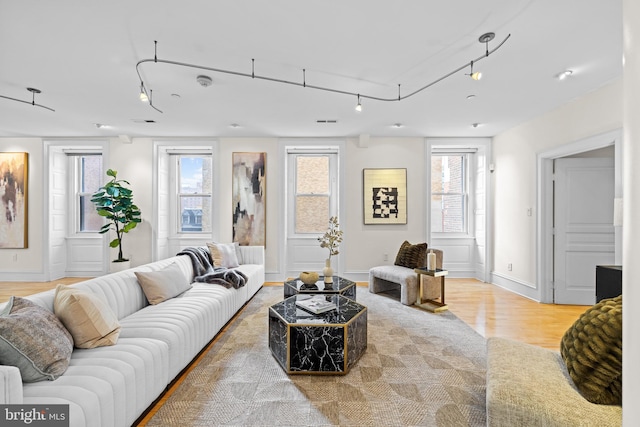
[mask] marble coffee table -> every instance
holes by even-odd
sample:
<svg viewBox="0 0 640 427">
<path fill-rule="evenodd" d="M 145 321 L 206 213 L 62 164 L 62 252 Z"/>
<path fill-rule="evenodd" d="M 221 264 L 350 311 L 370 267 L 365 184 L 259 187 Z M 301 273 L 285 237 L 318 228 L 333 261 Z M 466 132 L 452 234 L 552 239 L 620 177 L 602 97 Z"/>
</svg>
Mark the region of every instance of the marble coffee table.
<svg viewBox="0 0 640 427">
<path fill-rule="evenodd" d="M 356 283 L 352 281 L 339 276 L 333 275 L 333 284 L 325 284 L 322 275 L 315 284 L 308 285 L 303 283 L 299 278 L 290 280 L 284 282 L 284 298 L 303 293 L 312 294 L 339 294 L 356 301 Z"/>
<path fill-rule="evenodd" d="M 296 298 L 307 297 L 295 295 L 269 307 L 269 347 L 275 359 L 288 374 L 333 374 L 342 375 L 347 374 L 367 348 L 367 308 L 351 299 L 337 294 L 324 296 L 336 304 L 336 309 L 320 314 L 314 314 L 296 306 Z"/>
</svg>

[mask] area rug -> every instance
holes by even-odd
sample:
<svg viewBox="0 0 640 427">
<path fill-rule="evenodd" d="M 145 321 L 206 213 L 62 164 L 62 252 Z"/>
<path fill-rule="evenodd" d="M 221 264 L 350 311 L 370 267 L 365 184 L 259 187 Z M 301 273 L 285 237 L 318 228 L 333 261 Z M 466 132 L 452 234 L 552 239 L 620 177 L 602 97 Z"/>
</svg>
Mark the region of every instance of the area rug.
<svg viewBox="0 0 640 427">
<path fill-rule="evenodd" d="M 486 426 L 485 394 L 486 340 L 449 311 L 435 314 L 414 307 L 405 306 L 392 296 L 369 293 L 367 288 L 357 287 L 357 301 L 368 307 L 368 348 L 347 376 L 287 375 L 270 353 L 268 346 L 268 307 L 283 299 L 283 287 L 265 287 L 260 290 L 226 332 L 212 347 L 147 425 L 152 426 L 463 426 Z"/>
</svg>

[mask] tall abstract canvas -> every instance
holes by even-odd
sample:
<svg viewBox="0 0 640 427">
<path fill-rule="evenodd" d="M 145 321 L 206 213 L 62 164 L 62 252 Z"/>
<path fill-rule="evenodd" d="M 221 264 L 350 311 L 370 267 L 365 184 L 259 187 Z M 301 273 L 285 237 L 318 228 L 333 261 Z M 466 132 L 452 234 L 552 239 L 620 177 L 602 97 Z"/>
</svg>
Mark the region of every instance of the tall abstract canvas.
<svg viewBox="0 0 640 427">
<path fill-rule="evenodd" d="M 28 178 L 28 153 L 19 152 L 15 153 L 0 153 L 0 248 L 28 248 L 28 223 L 27 208 L 28 194 L 27 190 Z"/>
<path fill-rule="evenodd" d="M 232 200 L 233 212 L 233 242 L 237 242 L 241 245 L 249 245 L 266 246 L 266 195 L 265 164 L 266 152 L 233 152 Z"/>
</svg>

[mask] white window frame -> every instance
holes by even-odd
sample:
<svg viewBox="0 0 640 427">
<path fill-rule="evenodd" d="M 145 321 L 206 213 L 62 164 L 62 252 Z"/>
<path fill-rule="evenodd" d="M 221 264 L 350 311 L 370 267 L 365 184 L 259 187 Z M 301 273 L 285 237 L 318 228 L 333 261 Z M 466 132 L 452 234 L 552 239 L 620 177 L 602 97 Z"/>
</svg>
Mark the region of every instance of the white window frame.
<svg viewBox="0 0 640 427">
<path fill-rule="evenodd" d="M 320 196 L 329 196 L 329 216 L 338 216 L 338 193 L 337 189 L 338 179 L 338 149 L 333 147 L 288 147 L 287 152 L 288 175 L 290 178 L 288 181 L 288 191 L 291 196 L 291 203 L 288 203 L 288 216 L 291 220 L 288 225 L 288 238 L 304 238 L 315 239 L 324 232 L 319 232 L 299 233 L 295 231 L 296 217 L 295 200 L 298 195 L 314 195 L 305 193 L 297 194 L 297 157 L 302 156 L 308 157 L 321 156 L 325 156 L 329 157 L 329 192 Z"/>
<path fill-rule="evenodd" d="M 463 193 L 447 193 L 431 192 L 431 183 L 428 188 L 429 192 L 428 196 L 430 201 L 429 206 L 432 207 L 432 203 L 431 199 L 432 195 L 462 195 L 464 207 L 463 213 L 464 219 L 464 225 L 463 230 L 458 232 L 434 231 L 429 223 L 429 228 L 433 236 L 437 238 L 456 238 L 463 237 L 465 238 L 474 236 L 474 231 L 473 222 L 471 214 L 471 207 L 473 204 L 473 190 L 474 186 L 473 179 L 474 174 L 472 156 L 476 154 L 476 149 L 433 148 L 431 152 L 430 161 L 432 161 L 433 156 L 464 156 L 464 168 Z M 429 172 L 432 173 L 431 164 L 429 166 Z M 429 184 L 433 181 L 430 175 Z M 429 216 L 431 222 L 431 212 Z"/>
<path fill-rule="evenodd" d="M 180 199 L 183 197 L 198 197 L 209 198 L 212 203 L 212 213 L 213 211 L 213 193 L 214 185 L 213 178 L 214 174 L 212 170 L 212 181 L 211 185 L 212 191 L 211 193 L 194 194 L 190 193 L 180 193 L 180 176 L 179 172 L 180 168 L 180 160 L 184 157 L 210 157 L 211 165 L 214 169 L 213 156 L 210 151 L 197 150 L 195 151 L 175 149 L 177 150 L 169 150 L 170 160 L 170 181 L 175 184 L 173 191 L 170 191 L 169 206 L 169 211 L 174 213 L 170 218 L 170 223 L 171 235 L 176 236 L 190 236 L 211 235 L 213 232 L 213 213 L 210 218 L 212 231 L 181 231 L 182 216 Z"/>
<path fill-rule="evenodd" d="M 63 150 L 68 157 L 69 166 L 68 170 L 72 172 L 73 176 L 68 180 L 69 184 L 69 193 L 74 196 L 68 198 L 69 208 L 69 221 L 67 230 L 69 235 L 82 236 L 94 235 L 99 234 L 99 230 L 80 230 L 80 200 L 81 196 L 92 196 L 94 193 L 80 192 L 82 175 L 80 158 L 84 156 L 98 156 L 103 157 L 101 150 Z"/>
</svg>

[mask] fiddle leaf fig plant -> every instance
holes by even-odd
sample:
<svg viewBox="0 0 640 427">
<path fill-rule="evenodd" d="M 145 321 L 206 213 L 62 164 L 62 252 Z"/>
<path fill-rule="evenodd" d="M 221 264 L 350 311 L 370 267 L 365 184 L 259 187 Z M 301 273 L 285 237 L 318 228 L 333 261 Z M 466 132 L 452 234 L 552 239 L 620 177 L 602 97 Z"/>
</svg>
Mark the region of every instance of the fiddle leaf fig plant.
<svg viewBox="0 0 640 427">
<path fill-rule="evenodd" d="M 127 180 L 117 180 L 117 171 L 110 169 L 105 173 L 112 179 L 102 187 L 93 195 L 91 200 L 95 205 L 98 214 L 106 218 L 109 222 L 102 226 L 99 233 L 104 234 L 112 230 L 116 232 L 116 238 L 111 241 L 109 245 L 112 248 L 118 248 L 118 258 L 113 262 L 125 262 L 129 260 L 123 257 L 122 244 L 123 235 L 136 227 L 141 221 L 139 208 L 133 202 L 132 191 L 122 184 L 131 185 Z"/>
</svg>

